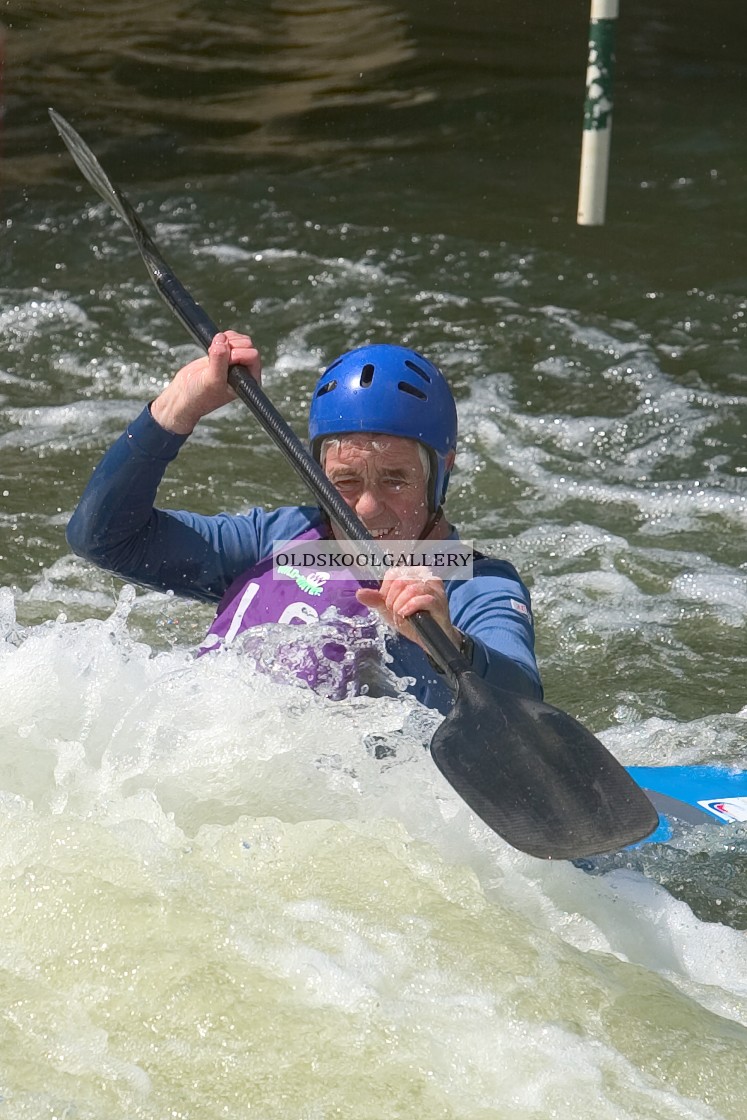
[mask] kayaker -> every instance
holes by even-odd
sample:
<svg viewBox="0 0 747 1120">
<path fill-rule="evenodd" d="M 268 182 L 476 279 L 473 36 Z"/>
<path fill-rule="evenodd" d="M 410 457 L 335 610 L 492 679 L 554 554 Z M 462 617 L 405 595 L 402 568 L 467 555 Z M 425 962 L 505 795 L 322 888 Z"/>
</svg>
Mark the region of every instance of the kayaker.
<svg viewBox="0 0 747 1120">
<path fill-rule="evenodd" d="M 253 508 L 248 513 L 207 515 L 154 508 L 156 494 L 163 475 L 201 418 L 235 398 L 226 380 L 229 364 L 239 364 L 260 381 L 260 354 L 249 337 L 229 330 L 216 335 L 207 355 L 185 365 L 106 453 L 96 468 L 67 529 L 67 540 L 75 553 L 127 580 L 159 590 L 219 605 L 205 648 L 216 648 L 235 641 L 263 624 L 315 622 L 332 606 L 334 616 L 357 621 L 359 634 L 370 639 L 372 611 L 377 611 L 389 628 L 386 644 L 393 671 L 424 704 L 446 711 L 452 700 L 448 686 L 420 647 L 407 617 L 416 611 L 428 611 L 470 660 L 477 673 L 503 687 L 541 699 L 542 687 L 534 653 L 534 635 L 529 592 L 509 562 L 480 556 L 470 580 L 445 580 L 422 569 L 396 568 L 387 572 L 380 588 L 363 584 L 351 573 L 342 579 L 314 580 L 294 566 L 279 579 L 272 548 L 277 541 L 319 542 L 339 534 L 317 507 Z M 379 540 L 458 540 L 457 530 L 445 519 L 442 506 L 456 452 L 457 420 L 454 399 L 443 374 L 421 354 L 397 345 L 367 345 L 342 355 L 323 373 L 314 391 L 309 418 L 310 449 L 346 502 Z M 321 654 L 293 666 L 298 676 L 324 691 L 335 694 L 325 669 L 345 659 L 345 641 L 324 643 Z"/>
</svg>

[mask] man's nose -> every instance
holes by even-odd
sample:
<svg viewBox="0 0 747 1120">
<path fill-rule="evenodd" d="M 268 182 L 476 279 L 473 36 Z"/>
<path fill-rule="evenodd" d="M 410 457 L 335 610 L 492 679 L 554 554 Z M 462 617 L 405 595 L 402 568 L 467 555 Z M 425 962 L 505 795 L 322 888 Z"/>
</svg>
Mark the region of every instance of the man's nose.
<svg viewBox="0 0 747 1120">
<path fill-rule="evenodd" d="M 367 486 L 360 494 L 356 503 L 356 511 L 361 519 L 371 516 L 380 510 L 382 505 L 381 497 L 377 488 L 373 486 Z"/>
</svg>

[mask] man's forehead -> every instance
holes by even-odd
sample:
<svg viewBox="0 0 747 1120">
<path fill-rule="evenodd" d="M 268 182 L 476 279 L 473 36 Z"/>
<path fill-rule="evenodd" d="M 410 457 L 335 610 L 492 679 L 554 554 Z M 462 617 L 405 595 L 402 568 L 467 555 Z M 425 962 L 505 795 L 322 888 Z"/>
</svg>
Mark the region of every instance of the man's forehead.
<svg viewBox="0 0 747 1120">
<path fill-rule="evenodd" d="M 415 464 L 420 461 L 417 441 L 406 438 L 381 434 L 355 433 L 341 436 L 330 445 L 328 454 L 337 452 L 336 458 L 346 460 L 361 455 L 380 458 L 389 462 L 408 464 Z"/>
</svg>

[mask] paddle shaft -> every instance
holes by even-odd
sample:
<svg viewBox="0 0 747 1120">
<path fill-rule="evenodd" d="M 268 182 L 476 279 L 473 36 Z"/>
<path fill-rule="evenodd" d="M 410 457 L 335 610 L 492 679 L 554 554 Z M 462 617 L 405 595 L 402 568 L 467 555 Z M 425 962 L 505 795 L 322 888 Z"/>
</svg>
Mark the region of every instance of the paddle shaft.
<svg viewBox="0 0 747 1120">
<path fill-rule="evenodd" d="M 207 351 L 219 328 L 193 298 L 163 258 L 129 200 L 108 178 L 96 158 L 76 131 L 59 113 L 50 108 L 50 117 L 84 177 L 128 225 L 151 277 L 162 297 L 198 345 Z M 378 547 L 370 533 L 328 480 L 318 463 L 314 460 L 254 379 L 239 365 L 229 367 L 228 382 L 238 396 L 250 409 L 313 494 L 320 506 L 351 540 L 371 542 L 374 548 Z M 458 684 L 458 674 L 470 668 L 469 663 L 430 614 L 420 611 L 409 617 L 428 653 L 455 691 Z"/>
</svg>

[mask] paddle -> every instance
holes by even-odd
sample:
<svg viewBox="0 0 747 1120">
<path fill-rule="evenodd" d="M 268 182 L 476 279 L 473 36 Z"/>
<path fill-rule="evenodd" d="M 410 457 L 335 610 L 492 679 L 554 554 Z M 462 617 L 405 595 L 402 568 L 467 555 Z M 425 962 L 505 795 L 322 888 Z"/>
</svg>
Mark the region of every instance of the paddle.
<svg viewBox="0 0 747 1120">
<path fill-rule="evenodd" d="M 430 615 L 419 613 L 410 618 L 429 653 L 456 692 L 456 703 L 433 737 L 430 748 L 435 764 L 467 804 L 497 833 L 515 848 L 541 858 L 569 859 L 617 850 L 646 836 L 658 826 L 658 816 L 650 802 L 617 761 L 586 728 L 558 708 L 492 686 L 480 678 Z M 110 182 L 92 152 L 66 120 L 50 108 L 51 119 L 85 178 L 129 227 L 155 286 L 195 341 L 206 351 L 218 329 L 168 267 L 127 198 Z M 249 407 L 311 491 L 321 507 L 352 540 L 371 541 L 370 534 L 346 504 L 261 389 L 243 367 L 230 367 L 227 380 L 238 396 Z"/>
</svg>

